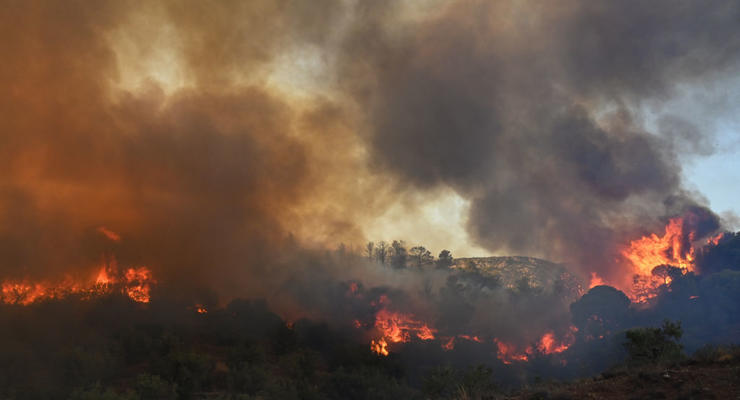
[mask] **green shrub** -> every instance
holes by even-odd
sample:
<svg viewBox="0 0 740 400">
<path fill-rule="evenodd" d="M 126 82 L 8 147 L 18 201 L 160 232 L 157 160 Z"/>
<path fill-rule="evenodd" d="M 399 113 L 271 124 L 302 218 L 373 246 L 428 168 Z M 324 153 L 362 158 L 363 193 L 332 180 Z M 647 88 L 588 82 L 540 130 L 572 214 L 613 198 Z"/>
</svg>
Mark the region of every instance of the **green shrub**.
<svg viewBox="0 0 740 400">
<path fill-rule="evenodd" d="M 666 320 L 660 328 L 639 328 L 627 330 L 625 334 L 628 341 L 624 345 L 628 353 L 628 365 L 633 366 L 638 366 L 650 364 L 660 364 L 678 362 L 684 358 L 683 349 L 682 345 L 678 342 L 682 335 L 682 331 L 680 322 L 671 322 Z"/>
</svg>

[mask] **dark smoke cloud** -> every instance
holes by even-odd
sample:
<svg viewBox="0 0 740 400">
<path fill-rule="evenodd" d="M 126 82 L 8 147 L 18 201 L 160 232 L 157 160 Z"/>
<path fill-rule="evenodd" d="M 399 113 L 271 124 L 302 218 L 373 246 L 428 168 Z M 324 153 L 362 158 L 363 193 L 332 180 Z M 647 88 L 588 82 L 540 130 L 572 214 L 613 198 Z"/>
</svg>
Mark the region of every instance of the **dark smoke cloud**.
<svg viewBox="0 0 740 400">
<path fill-rule="evenodd" d="M 738 63 L 740 2 L 642 2 L 572 1 L 563 3 L 458 1 L 407 29 L 398 29 L 388 12 L 374 10 L 365 15 L 376 16 L 360 23 L 348 43 L 344 68 L 353 79 L 345 87 L 370 113 L 366 139 L 377 165 L 402 178 L 409 186 L 424 189 L 446 184 L 472 202 L 467 228 L 477 242 L 489 249 L 543 256 L 572 263 L 583 271 L 599 271 L 608 278 L 618 278 L 606 269 L 618 255 L 618 248 L 642 226 L 654 230 L 668 218 L 686 212 L 675 205 L 694 206 L 698 202 L 682 189 L 679 156 L 712 151 L 698 127 L 674 115 L 664 114 L 655 133 L 641 108 L 668 100 L 679 84 L 696 84 L 728 75 Z"/>
<path fill-rule="evenodd" d="M 447 186 L 472 203 L 467 228 L 476 241 L 491 251 L 508 251 L 569 262 L 584 272 L 598 270 L 606 278 L 618 248 L 642 228 L 655 233 L 665 219 L 699 206 L 681 187 L 679 151 L 711 152 L 701 127 L 674 115 L 662 116 L 655 134 L 640 109 L 647 103 L 663 103 L 679 83 L 696 84 L 722 76 L 737 64 L 737 2 L 583 2 L 549 3 L 453 1 L 422 14 L 395 2 L 346 2 L 328 1 L 168 2 L 143 6 L 126 2 L 5 2 L 0 19 L 0 51 L 8 57 L 0 65 L 0 160 L 0 278 L 56 279 L 68 274 L 90 274 L 104 253 L 113 252 L 123 265 L 149 265 L 159 280 L 183 287 L 212 286 L 227 295 L 263 296 L 288 308 L 301 306 L 339 315 L 336 282 L 357 278 L 376 290 L 405 289 L 394 297 L 399 307 L 435 319 L 434 306 L 422 301 L 426 282 L 435 294 L 447 285 L 445 274 L 424 279 L 415 274 L 346 268 L 342 262 L 305 253 L 300 244 L 363 240 L 362 224 L 408 193 L 431 197 Z M 136 71 L 147 54 L 160 51 L 143 33 L 160 24 L 174 32 L 171 39 L 185 83 L 175 91 L 153 80 L 139 89 L 118 87 L 129 68 Z M 315 50 L 333 76 L 320 93 L 306 101 L 269 81 L 270 74 L 287 52 L 303 48 Z M 502 293 L 470 311 L 469 319 L 490 325 L 499 320 L 517 327 L 516 317 L 548 308 L 546 299 L 514 306 L 509 314 L 485 312 L 509 304 Z M 123 241 L 113 244 L 98 233 L 100 225 L 122 234 Z M 534 323 L 541 329 L 566 308 L 563 304 Z M 129 55 L 119 51 L 130 39 L 139 47 Z M 457 310 L 452 294 L 442 308 Z"/>
</svg>

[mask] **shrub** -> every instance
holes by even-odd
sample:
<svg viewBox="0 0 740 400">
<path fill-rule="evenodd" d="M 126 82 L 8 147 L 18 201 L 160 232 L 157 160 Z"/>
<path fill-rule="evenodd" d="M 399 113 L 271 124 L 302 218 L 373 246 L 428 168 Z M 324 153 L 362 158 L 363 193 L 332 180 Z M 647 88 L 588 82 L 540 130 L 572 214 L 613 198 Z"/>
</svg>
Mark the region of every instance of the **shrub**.
<svg viewBox="0 0 740 400">
<path fill-rule="evenodd" d="M 654 327 L 630 329 L 625 334 L 628 341 L 624 345 L 628 353 L 628 365 L 633 366 L 639 366 L 649 364 L 659 364 L 676 362 L 683 359 L 682 345 L 678 342 L 682 335 L 682 331 L 680 322 L 672 322 L 665 320 L 661 328 L 652 328 Z"/>
</svg>

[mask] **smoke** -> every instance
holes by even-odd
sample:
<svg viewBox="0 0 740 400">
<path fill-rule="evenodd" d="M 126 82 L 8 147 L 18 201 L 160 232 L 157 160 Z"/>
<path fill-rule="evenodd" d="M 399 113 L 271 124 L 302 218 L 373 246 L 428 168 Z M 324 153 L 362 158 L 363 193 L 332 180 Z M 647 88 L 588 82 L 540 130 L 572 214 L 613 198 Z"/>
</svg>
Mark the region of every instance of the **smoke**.
<svg viewBox="0 0 740 400">
<path fill-rule="evenodd" d="M 6 89 L 0 99 L 3 128 L 0 138 L 0 158 L 4 159 L 0 188 L 0 269 L 4 278 L 59 279 L 66 275 L 89 275 L 104 253 L 114 253 L 122 265 L 150 265 L 159 280 L 185 286 L 212 286 L 230 293 L 256 291 L 270 275 L 284 276 L 270 265 L 291 242 L 291 233 L 318 226 L 312 219 L 323 221 L 310 238 L 319 243 L 339 238 L 361 240 L 361 235 L 347 211 L 328 212 L 326 197 L 341 196 L 343 173 L 325 177 L 325 167 L 351 169 L 356 162 L 351 155 L 322 154 L 324 146 L 351 146 L 340 111 L 328 101 L 299 102 L 267 85 L 264 76 L 280 45 L 320 43 L 328 33 L 321 22 L 334 8 L 271 2 L 201 4 L 166 3 L 139 8 L 130 3 L 117 2 L 50 4 L 43 2 L 12 2 L 3 7 L 1 51 L 9 56 L 0 69 L 0 82 Z M 156 61 L 159 54 L 172 55 L 173 61 L 153 64 L 157 71 L 134 87 L 123 87 L 131 70 L 143 73 L 151 57 Z M 114 244 L 98 232 L 101 225 L 121 236 L 122 240 Z M 180 86 L 171 87 L 175 69 L 187 77 Z M 143 38 L 138 28 L 148 33 L 176 32 L 165 37 Z M 350 210 L 341 201 L 335 207 Z M 157 43 L 175 47 L 156 48 Z"/>
<path fill-rule="evenodd" d="M 476 243 L 492 252 L 518 253 L 567 263 L 584 276 L 593 271 L 612 281 L 625 276 L 612 268 L 621 247 L 638 233 L 653 232 L 669 218 L 689 212 L 704 219 L 690 222 L 710 234 L 718 220 L 681 183 L 681 158 L 713 151 L 711 133 L 684 117 L 659 108 L 676 94 L 676 87 L 724 79 L 737 65 L 739 3 L 718 1 L 650 2 L 569 1 L 564 3 L 451 1 L 420 11 L 416 3 L 327 1 L 171 2 L 142 6 L 126 2 L 7 2 L 0 18 L 0 51 L 9 57 L 0 65 L 0 160 L 0 278 L 46 279 L 90 275 L 104 254 L 113 253 L 122 265 L 148 265 L 159 281 L 185 291 L 208 286 L 227 296 L 266 297 L 279 311 L 305 309 L 333 316 L 372 314 L 365 300 L 385 294 L 401 309 L 448 324 L 483 330 L 504 321 L 489 334 L 516 338 L 519 315 L 543 314 L 532 323 L 532 336 L 562 319 L 568 304 L 551 305 L 554 294 L 512 299 L 506 290 L 476 286 L 480 297 L 462 298 L 465 278 L 450 282 L 446 273 L 420 274 L 373 270 L 363 263 L 322 256 L 321 250 L 342 241 L 352 244 L 364 242 L 363 225 L 407 198 L 434 200 L 434 196 L 450 189 L 471 204 L 466 229 Z M 347 279 L 361 281 L 371 293 L 358 305 L 344 305 Z M 100 234 L 100 226 L 119 234 L 121 242 L 112 242 Z M 440 294 L 437 303 L 420 301 L 431 293 Z"/>
<path fill-rule="evenodd" d="M 583 272 L 594 271 L 616 280 L 612 265 L 618 253 L 617 246 L 643 227 L 653 228 L 701 202 L 681 187 L 681 162 L 693 155 L 712 152 L 711 133 L 660 107 L 683 85 L 695 85 L 729 76 L 737 66 L 740 37 L 736 22 L 740 9 L 738 2 L 639 2 L 573 1 L 564 3 L 455 1 L 434 14 L 401 29 L 392 12 L 374 7 L 351 34 L 343 66 L 351 78 L 345 88 L 369 115 L 364 134 L 375 164 L 420 191 L 447 185 L 472 202 L 467 229 L 476 241 L 489 250 L 540 256 L 569 263 Z"/>
</svg>

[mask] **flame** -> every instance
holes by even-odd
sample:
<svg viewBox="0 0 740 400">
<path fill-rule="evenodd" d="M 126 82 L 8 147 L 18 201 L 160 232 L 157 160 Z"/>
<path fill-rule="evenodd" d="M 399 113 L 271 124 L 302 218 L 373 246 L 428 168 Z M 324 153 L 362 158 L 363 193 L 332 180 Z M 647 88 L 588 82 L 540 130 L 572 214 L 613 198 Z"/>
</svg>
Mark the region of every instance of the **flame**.
<svg viewBox="0 0 740 400">
<path fill-rule="evenodd" d="M 143 303 L 148 303 L 150 300 L 151 283 L 156 283 L 152 277 L 151 271 L 146 267 L 140 267 L 136 268 L 130 268 L 125 271 L 126 287 L 126 293 L 132 300 Z"/>
<path fill-rule="evenodd" d="M 105 262 L 91 282 L 77 281 L 69 277 L 60 282 L 49 282 L 45 281 L 31 282 L 24 280 L 17 281 L 9 280 L 0 283 L 0 302 L 8 304 L 27 305 L 40 301 L 63 298 L 72 295 L 79 295 L 83 300 L 109 293 L 116 287 L 128 296 L 131 300 L 142 303 L 149 303 L 150 297 L 151 285 L 156 283 L 150 270 L 146 267 L 128 268 L 121 277 L 117 276 L 117 265 L 115 260 Z"/>
<path fill-rule="evenodd" d="M 604 280 L 600 277 L 594 272 L 591 272 L 591 277 L 589 285 L 589 289 L 594 288 L 592 287 L 603 285 L 605 284 Z"/>
<path fill-rule="evenodd" d="M 102 226 L 97 229 L 97 231 L 105 236 L 110 240 L 115 242 L 119 242 L 121 240 L 121 236 L 117 233 Z"/>
<path fill-rule="evenodd" d="M 387 355 L 387 348 L 388 343 L 402 343 L 409 342 L 414 336 L 422 340 L 431 340 L 435 339 L 436 329 L 431 328 L 425 323 L 417 319 L 413 314 L 390 311 L 386 307 L 390 305 L 390 301 L 385 295 L 381 295 L 377 302 L 373 301 L 371 305 L 384 307 L 376 312 L 374 327 L 381 333 L 381 337 L 377 341 L 373 340 L 371 346 L 374 351 L 379 354 Z M 383 344 L 382 351 L 377 351 L 379 344 Z"/>
<path fill-rule="evenodd" d="M 633 287 L 629 290 L 624 290 L 629 296 L 633 302 L 642 303 L 657 295 L 657 288 L 662 285 L 669 285 L 672 279 L 668 277 L 653 276 L 652 272 L 655 267 L 662 265 L 670 265 L 680 268 L 682 273 L 686 274 L 695 270 L 695 249 L 692 245 L 696 238 L 696 232 L 688 230 L 683 218 L 671 218 L 665 228 L 663 235 L 659 236 L 654 233 L 633 241 L 621 251 L 622 256 L 628 261 L 631 266 L 633 279 Z M 708 244 L 716 244 L 723 237 L 721 233 L 708 239 Z"/>
<path fill-rule="evenodd" d="M 455 346 L 455 342 L 459 339 L 463 339 L 469 341 L 480 343 L 483 343 L 483 341 L 480 337 L 471 335 L 464 334 L 460 334 L 455 336 L 450 337 L 446 337 L 440 338 L 444 341 L 441 346 L 444 350 L 448 351 L 453 350 Z"/>
<path fill-rule="evenodd" d="M 387 349 L 387 342 L 382 338 L 380 338 L 377 342 L 374 340 L 371 341 L 371 351 L 379 355 L 388 356 L 389 354 L 388 350 Z"/>
<path fill-rule="evenodd" d="M 723 237 L 724 235 L 724 233 L 720 233 L 707 239 L 707 244 L 710 245 L 716 246 Z"/>
<path fill-rule="evenodd" d="M 691 272 L 694 266 L 694 249 L 690 245 L 686 249 L 684 245 L 687 236 L 691 241 L 695 233 L 691 232 L 685 235 L 683 218 L 672 218 L 665 228 L 664 235 L 659 237 L 655 234 L 631 241 L 629 247 L 622 251 L 622 255 L 630 261 L 638 275 L 649 276 L 654 267 L 665 264 L 676 266 Z"/>
<path fill-rule="evenodd" d="M 197 313 L 202 314 L 206 314 L 208 311 L 206 307 L 200 304 L 196 304 L 194 308 Z"/>
<path fill-rule="evenodd" d="M 512 344 L 506 343 L 498 339 L 494 338 L 494 341 L 497 347 L 497 356 L 503 363 L 508 365 L 515 361 L 524 362 L 529 360 L 528 354 L 531 353 L 531 348 L 527 348 L 526 353 L 521 353 L 517 352 L 516 346 Z"/>
<path fill-rule="evenodd" d="M 502 341 L 494 337 L 494 342 L 497 347 L 497 357 L 505 364 L 510 364 L 515 361 L 520 362 L 524 362 L 529 361 L 530 357 L 537 352 L 549 355 L 562 353 L 568 349 L 575 341 L 574 333 L 579 330 L 574 326 L 571 326 L 569 330 L 564 337 L 562 341 L 558 341 L 553 331 L 546 331 L 537 343 L 535 347 L 529 346 L 522 352 L 518 351 L 517 347 L 513 344 Z"/>
<path fill-rule="evenodd" d="M 410 341 L 412 335 L 417 337 L 422 340 L 431 340 L 435 338 L 434 334 L 436 330 L 431 328 L 425 323 L 414 318 L 413 315 L 390 311 L 386 309 L 382 309 L 376 313 L 375 327 L 380 330 L 384 337 L 393 343 L 406 342 Z"/>
</svg>

